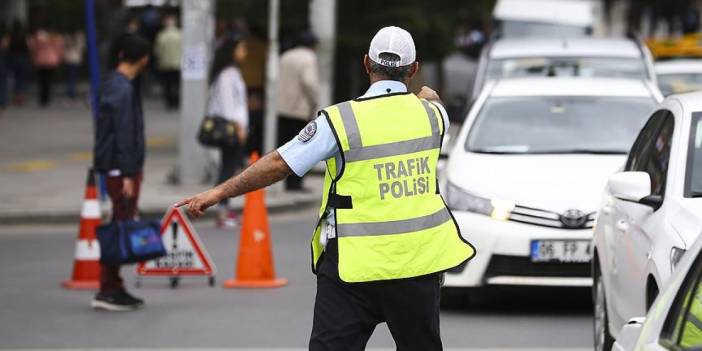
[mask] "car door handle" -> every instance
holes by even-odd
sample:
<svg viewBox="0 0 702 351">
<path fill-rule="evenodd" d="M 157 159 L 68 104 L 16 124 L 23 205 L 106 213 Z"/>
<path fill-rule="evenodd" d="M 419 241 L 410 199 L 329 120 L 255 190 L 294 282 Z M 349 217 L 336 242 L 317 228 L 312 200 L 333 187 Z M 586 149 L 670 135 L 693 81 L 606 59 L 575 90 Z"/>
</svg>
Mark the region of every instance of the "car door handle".
<svg viewBox="0 0 702 351">
<path fill-rule="evenodd" d="M 629 224 L 627 221 L 623 220 L 618 220 L 616 223 L 616 227 L 619 231 L 624 232 L 626 232 L 629 228 Z"/>
</svg>

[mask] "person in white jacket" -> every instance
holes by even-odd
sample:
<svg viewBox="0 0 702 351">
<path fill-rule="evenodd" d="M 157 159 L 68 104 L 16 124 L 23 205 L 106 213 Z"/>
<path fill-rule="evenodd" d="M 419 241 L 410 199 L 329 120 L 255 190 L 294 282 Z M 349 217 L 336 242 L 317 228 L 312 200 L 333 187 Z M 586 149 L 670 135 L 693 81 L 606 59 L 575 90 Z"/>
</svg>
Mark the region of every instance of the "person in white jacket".
<svg viewBox="0 0 702 351">
<path fill-rule="evenodd" d="M 246 58 L 248 53 L 245 42 L 238 38 L 230 38 L 225 40 L 217 47 L 210 74 L 210 95 L 207 112 L 207 116 L 218 116 L 234 122 L 237 127 L 237 134 L 240 142 L 238 147 L 232 148 L 225 147 L 220 149 L 221 156 L 220 169 L 217 182 L 220 183 L 228 179 L 243 166 L 243 150 L 246 139 L 249 119 L 248 111 L 246 86 L 239 68 L 241 64 Z M 227 199 L 219 203 L 219 212 L 216 224 L 220 227 L 231 227 L 236 226 L 237 222 L 236 214 L 229 206 Z"/>
<path fill-rule="evenodd" d="M 281 146 L 296 136 L 298 132 L 306 126 L 317 111 L 317 97 L 319 89 L 319 83 L 316 52 L 317 38 L 312 34 L 307 32 L 302 34 L 298 41 L 298 45 L 282 54 L 280 60 L 280 66 L 276 97 L 276 106 L 278 117 L 278 145 Z M 289 191 L 299 191 L 304 190 L 303 183 L 303 178 L 296 175 L 290 175 L 285 181 L 285 188 Z"/>
</svg>

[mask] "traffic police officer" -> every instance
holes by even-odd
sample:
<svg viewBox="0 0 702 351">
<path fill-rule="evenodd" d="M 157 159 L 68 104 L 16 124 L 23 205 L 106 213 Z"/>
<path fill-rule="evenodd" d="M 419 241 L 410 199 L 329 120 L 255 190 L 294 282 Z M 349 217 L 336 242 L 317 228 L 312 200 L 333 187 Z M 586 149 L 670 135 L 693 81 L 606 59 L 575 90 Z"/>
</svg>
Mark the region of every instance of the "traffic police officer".
<svg viewBox="0 0 702 351">
<path fill-rule="evenodd" d="M 386 322 L 399 350 L 442 350 L 439 323 L 439 303 L 442 272 L 468 261 L 475 253 L 473 247 L 461 237 L 457 225 L 439 193 L 436 168 L 442 140 L 449 123 L 446 113 L 435 91 L 425 87 L 416 95 L 407 91 L 407 85 L 418 70 L 414 43 L 410 33 L 398 27 L 384 27 L 376 34 L 363 61 L 372 84 L 364 96 L 323 109 L 295 138 L 249 167 L 240 174 L 210 190 L 181 201 L 177 206 L 188 205 L 189 214 L 196 216 L 225 197 L 234 197 L 283 179 L 292 172 L 301 176 L 321 160 L 327 160 L 320 216 L 312 238 L 312 268 L 318 280 L 310 350 L 363 350 L 376 325 Z"/>
</svg>

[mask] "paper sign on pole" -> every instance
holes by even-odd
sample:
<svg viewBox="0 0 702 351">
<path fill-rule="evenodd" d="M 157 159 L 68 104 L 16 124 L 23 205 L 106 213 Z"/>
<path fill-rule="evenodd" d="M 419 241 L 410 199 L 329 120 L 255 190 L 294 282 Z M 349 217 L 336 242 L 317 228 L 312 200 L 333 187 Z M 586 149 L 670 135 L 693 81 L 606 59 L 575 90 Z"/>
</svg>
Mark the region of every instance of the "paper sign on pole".
<svg viewBox="0 0 702 351">
<path fill-rule="evenodd" d="M 137 268 L 137 274 L 143 276 L 165 276 L 169 277 L 188 276 L 205 276 L 214 277 L 216 268 L 214 264 L 196 232 L 185 215 L 178 208 L 170 208 L 162 220 L 160 233 L 167 252 L 166 256 L 139 264 Z"/>
</svg>

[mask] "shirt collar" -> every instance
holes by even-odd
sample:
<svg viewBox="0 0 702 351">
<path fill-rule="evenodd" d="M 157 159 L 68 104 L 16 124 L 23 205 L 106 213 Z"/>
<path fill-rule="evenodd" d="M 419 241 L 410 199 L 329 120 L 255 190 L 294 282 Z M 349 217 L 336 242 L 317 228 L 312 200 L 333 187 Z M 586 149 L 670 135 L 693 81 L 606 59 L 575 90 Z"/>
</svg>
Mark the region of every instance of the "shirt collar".
<svg viewBox="0 0 702 351">
<path fill-rule="evenodd" d="M 389 94 L 394 93 L 403 93 L 407 92 L 407 88 L 404 83 L 398 81 L 390 80 L 381 80 L 372 84 L 361 98 L 366 98 Z"/>
</svg>

